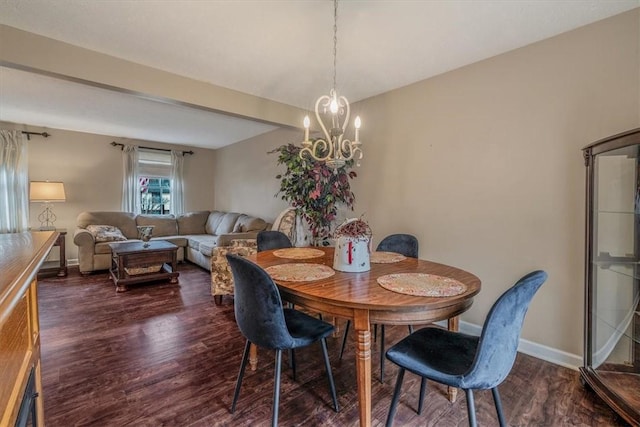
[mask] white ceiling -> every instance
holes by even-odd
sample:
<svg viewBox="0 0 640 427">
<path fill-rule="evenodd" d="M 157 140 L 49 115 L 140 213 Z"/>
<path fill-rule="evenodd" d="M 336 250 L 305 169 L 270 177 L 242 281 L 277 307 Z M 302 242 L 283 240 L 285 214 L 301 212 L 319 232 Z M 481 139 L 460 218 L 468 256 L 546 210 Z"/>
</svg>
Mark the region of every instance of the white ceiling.
<svg viewBox="0 0 640 427">
<path fill-rule="evenodd" d="M 105 1 L 75 0 L 0 0 L 0 23 L 155 68 L 306 109 L 311 109 L 317 97 L 328 92 L 332 81 L 333 2 L 329 0 L 307 1 L 246 0 L 242 1 L 185 0 Z M 640 6 L 640 0 L 395 0 L 342 0 L 338 7 L 337 90 L 354 102 L 541 40 Z M 0 67 L 0 120 L 56 128 L 212 148 L 218 148 L 270 130 L 273 126 L 186 107 L 156 102 L 127 94 Z"/>
</svg>

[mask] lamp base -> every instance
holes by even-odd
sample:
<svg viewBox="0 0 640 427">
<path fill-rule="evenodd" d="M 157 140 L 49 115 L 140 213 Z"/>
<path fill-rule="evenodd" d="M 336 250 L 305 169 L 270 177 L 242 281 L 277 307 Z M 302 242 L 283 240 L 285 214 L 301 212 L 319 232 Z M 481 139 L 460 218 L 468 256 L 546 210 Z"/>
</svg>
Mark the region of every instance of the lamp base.
<svg viewBox="0 0 640 427">
<path fill-rule="evenodd" d="M 44 205 L 45 208 L 42 213 L 39 214 L 38 219 L 40 221 L 41 225 L 39 229 L 41 231 L 48 231 L 55 230 L 54 222 L 57 220 L 56 215 L 53 213 L 51 203 L 46 202 Z"/>
</svg>

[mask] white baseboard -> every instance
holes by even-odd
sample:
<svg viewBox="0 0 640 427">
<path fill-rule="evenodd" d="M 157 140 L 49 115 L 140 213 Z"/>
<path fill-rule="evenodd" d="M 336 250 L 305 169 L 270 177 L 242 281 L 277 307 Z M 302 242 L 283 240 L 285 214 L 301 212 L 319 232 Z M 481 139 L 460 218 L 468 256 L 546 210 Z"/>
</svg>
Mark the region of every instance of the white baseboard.
<svg viewBox="0 0 640 427">
<path fill-rule="evenodd" d="M 75 266 L 79 265 L 79 263 L 78 259 L 67 259 L 67 266 Z"/>
<path fill-rule="evenodd" d="M 561 366 L 576 370 L 583 365 L 583 359 L 581 356 L 569 353 L 540 344 L 520 338 L 519 342 L 518 351 L 536 358 Z M 470 335 L 480 336 L 482 327 L 465 321 L 460 321 L 459 328 L 460 331 Z M 446 328 L 446 321 L 436 323 Z"/>
</svg>

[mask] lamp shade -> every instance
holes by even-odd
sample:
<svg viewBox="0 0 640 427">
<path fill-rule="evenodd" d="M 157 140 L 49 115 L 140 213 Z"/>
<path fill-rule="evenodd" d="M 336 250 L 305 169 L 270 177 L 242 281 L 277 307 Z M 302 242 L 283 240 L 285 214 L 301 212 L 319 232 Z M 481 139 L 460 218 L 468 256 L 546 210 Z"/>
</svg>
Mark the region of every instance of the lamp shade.
<svg viewBox="0 0 640 427">
<path fill-rule="evenodd" d="M 39 181 L 30 181 L 30 191 L 29 199 L 33 202 L 64 202 L 66 199 L 63 182 Z"/>
</svg>

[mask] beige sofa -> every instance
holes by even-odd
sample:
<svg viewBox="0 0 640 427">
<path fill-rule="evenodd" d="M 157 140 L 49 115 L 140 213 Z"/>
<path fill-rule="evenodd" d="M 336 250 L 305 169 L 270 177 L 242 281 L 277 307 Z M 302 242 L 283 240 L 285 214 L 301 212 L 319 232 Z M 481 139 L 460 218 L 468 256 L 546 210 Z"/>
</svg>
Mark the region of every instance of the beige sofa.
<svg viewBox="0 0 640 427">
<path fill-rule="evenodd" d="M 79 273 L 88 274 L 94 271 L 110 269 L 111 263 L 111 250 L 108 243 L 139 240 L 137 226 L 154 225 L 152 240 L 166 240 L 178 246 L 178 261 L 188 260 L 210 271 L 211 266 L 211 256 L 217 246 L 230 246 L 233 239 L 255 239 L 258 232 L 269 228 L 270 224 L 259 218 L 240 213 L 213 211 L 198 211 L 182 214 L 177 217 L 170 215 L 137 215 L 126 212 L 83 212 L 77 218 L 77 228 L 74 234 L 74 242 L 78 247 Z M 104 233 L 95 229 L 108 229 L 109 233 Z"/>
</svg>

